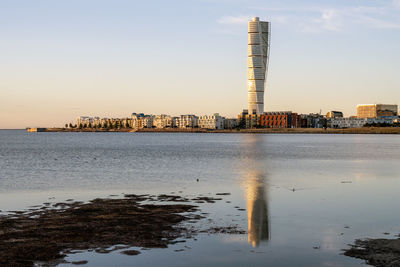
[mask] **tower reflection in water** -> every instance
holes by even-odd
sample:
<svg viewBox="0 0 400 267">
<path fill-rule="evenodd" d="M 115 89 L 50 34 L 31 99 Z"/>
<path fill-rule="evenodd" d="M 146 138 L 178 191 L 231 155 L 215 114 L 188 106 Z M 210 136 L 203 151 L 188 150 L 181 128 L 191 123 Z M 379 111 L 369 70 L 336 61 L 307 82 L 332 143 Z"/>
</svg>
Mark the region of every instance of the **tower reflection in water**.
<svg viewBox="0 0 400 267">
<path fill-rule="evenodd" d="M 244 153 L 244 160 L 241 162 L 245 165 L 240 169 L 243 171 L 243 183 L 245 188 L 245 192 L 247 205 L 248 227 L 248 242 L 254 247 L 260 246 L 260 242 L 267 242 L 270 238 L 270 231 L 267 196 L 267 185 L 265 167 L 265 152 L 263 144 L 263 140 L 266 136 L 258 135 L 246 135 L 245 137 L 243 153 Z"/>
</svg>

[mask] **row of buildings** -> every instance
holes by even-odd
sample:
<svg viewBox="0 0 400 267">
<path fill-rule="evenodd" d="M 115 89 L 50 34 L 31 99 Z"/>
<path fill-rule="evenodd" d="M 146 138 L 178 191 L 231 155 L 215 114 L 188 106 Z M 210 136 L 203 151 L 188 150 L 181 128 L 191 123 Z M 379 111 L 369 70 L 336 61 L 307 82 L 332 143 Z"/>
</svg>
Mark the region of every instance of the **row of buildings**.
<svg viewBox="0 0 400 267">
<path fill-rule="evenodd" d="M 353 116 L 345 118 L 344 119 L 343 114 L 336 114 L 333 112 L 329 118 L 327 115 L 328 121 L 327 126 L 333 128 L 359 128 L 368 125 L 391 125 L 399 123 L 398 106 L 394 104 L 361 104 L 357 106 L 357 116 Z"/>
<path fill-rule="evenodd" d="M 130 128 L 134 129 L 151 128 L 175 128 L 186 129 L 195 128 L 212 129 L 257 128 L 358 128 L 367 125 L 388 125 L 400 122 L 397 110 L 397 105 L 371 104 L 373 105 L 357 105 L 357 116 L 347 117 L 343 117 L 343 113 L 339 111 L 330 111 L 325 115 L 317 113 L 305 114 L 300 114 L 289 111 L 281 112 L 266 112 L 259 114 L 255 112 L 250 115 L 246 109 L 237 118 L 226 118 L 221 116 L 217 113 L 213 115 L 198 116 L 189 114 L 177 116 L 172 116 L 164 114 L 158 115 L 148 115 L 141 113 L 132 113 L 130 118 L 105 118 L 81 116 L 77 120 L 76 127 L 83 128 Z"/>
<path fill-rule="evenodd" d="M 290 111 L 276 112 L 265 112 L 261 114 L 249 114 L 246 109 L 238 116 L 239 124 L 239 128 L 322 128 L 327 127 L 327 121 L 326 116 L 321 115 L 316 113 L 304 114 L 298 114 Z"/>
<path fill-rule="evenodd" d="M 298 114 L 290 111 L 282 112 L 264 112 L 260 114 L 254 112 L 250 114 L 248 110 L 244 110 L 238 117 L 239 121 L 239 126 L 242 128 L 356 128 L 363 127 L 367 125 L 387 125 L 396 124 L 400 122 L 398 115 L 398 105 L 380 104 L 363 104 L 357 106 L 357 116 L 343 117 L 343 113 L 339 111 L 330 111 L 325 115 L 316 113 L 306 114 Z"/>
<path fill-rule="evenodd" d="M 132 113 L 131 118 L 105 118 L 82 116 L 78 117 L 76 123 L 76 127 L 83 128 L 130 128 L 134 129 L 151 128 L 177 128 L 184 129 L 193 128 L 216 129 L 232 129 L 238 127 L 238 120 L 226 118 L 221 116 L 217 113 L 213 115 L 198 116 L 189 114 L 177 116 L 176 117 L 164 114 L 158 115 L 147 115 L 143 113 Z"/>
</svg>

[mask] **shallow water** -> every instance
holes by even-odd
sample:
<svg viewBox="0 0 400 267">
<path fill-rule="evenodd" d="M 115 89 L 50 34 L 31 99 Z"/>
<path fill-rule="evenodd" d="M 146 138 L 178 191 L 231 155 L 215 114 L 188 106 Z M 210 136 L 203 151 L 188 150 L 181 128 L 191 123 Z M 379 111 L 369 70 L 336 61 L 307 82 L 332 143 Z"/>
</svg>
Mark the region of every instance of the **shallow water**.
<svg viewBox="0 0 400 267">
<path fill-rule="evenodd" d="M 84 200 L 124 193 L 174 193 L 186 196 L 213 196 L 220 191 L 232 193 L 214 204 L 201 204 L 202 210 L 210 213 L 211 222 L 203 221 L 203 225 L 227 225 L 236 224 L 249 231 L 247 235 L 199 235 L 196 239 L 174 245 L 167 249 L 142 250 L 139 256 L 120 255 L 118 251 L 108 254 L 86 252 L 70 255 L 67 260 L 88 260 L 88 266 L 189 266 L 358 266 L 362 261 L 343 256 L 341 251 L 356 238 L 373 237 L 393 237 L 400 232 L 400 214 L 398 210 L 400 181 L 399 177 L 400 137 L 393 135 L 376 135 L 226 134 L 146 133 L 27 133 L 23 131 L 0 131 L 0 211 L 22 209 L 45 202 L 59 202 L 67 199 Z"/>
</svg>

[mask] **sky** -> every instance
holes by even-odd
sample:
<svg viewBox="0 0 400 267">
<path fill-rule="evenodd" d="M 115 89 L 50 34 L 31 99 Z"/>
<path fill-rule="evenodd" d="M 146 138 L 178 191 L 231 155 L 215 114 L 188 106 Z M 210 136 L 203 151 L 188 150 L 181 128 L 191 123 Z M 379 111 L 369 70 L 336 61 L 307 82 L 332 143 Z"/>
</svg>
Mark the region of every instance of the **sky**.
<svg viewBox="0 0 400 267">
<path fill-rule="evenodd" d="M 379 103 L 400 104 L 400 0 L 303 0 L 149 0 L 145 1 L 123 0 L 0 0 L 0 128 L 52 127 L 75 121 L 78 116 L 129 117 L 132 112 L 141 112 L 149 114 L 191 114 L 202 115 L 218 113 L 227 117 L 236 117 L 247 105 L 247 21 L 254 15 L 271 22 L 272 29 L 269 67 L 265 95 L 265 111 L 289 111 L 304 113 L 337 110 L 343 111 L 345 116 L 356 115 L 356 104 Z"/>
</svg>

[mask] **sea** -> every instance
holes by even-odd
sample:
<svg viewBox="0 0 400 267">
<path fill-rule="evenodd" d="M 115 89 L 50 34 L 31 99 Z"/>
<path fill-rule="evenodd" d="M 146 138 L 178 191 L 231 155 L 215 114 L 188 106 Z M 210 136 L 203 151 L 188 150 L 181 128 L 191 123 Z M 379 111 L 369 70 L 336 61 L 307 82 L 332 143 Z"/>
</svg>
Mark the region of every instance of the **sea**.
<svg viewBox="0 0 400 267">
<path fill-rule="evenodd" d="M 188 133 L 28 133 L 23 130 L 0 130 L 0 209 L 2 214 L 17 210 L 22 210 L 47 202 L 62 202 L 70 199 L 85 201 L 101 197 L 121 197 L 125 194 L 174 194 L 186 197 L 206 196 L 215 197 L 217 193 L 229 193 L 214 203 L 198 204 L 202 212 L 209 213 L 199 226 L 234 226 L 245 230 L 247 234 L 200 234 L 194 238 L 171 245 L 167 248 L 143 250 L 136 256 L 123 255 L 117 251 L 107 254 L 84 251 L 66 256 L 67 261 L 88 260 L 87 266 L 363 266 L 365 261 L 344 256 L 343 252 L 355 239 L 374 238 L 397 238 L 400 232 L 400 135 L 297 134 Z"/>
</svg>

